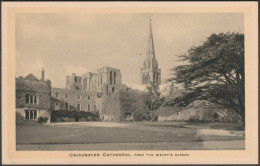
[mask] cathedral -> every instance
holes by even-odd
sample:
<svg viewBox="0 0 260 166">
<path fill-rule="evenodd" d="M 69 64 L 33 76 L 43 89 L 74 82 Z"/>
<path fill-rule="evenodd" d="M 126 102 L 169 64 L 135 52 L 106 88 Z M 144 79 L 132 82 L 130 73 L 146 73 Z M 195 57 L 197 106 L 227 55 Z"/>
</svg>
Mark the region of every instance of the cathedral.
<svg viewBox="0 0 260 166">
<path fill-rule="evenodd" d="M 159 86 L 161 83 L 161 70 L 162 69 L 158 68 L 158 61 L 156 60 L 154 46 L 153 36 L 152 32 L 152 28 L 151 19 L 150 22 L 150 27 L 147 46 L 146 56 L 144 60 L 143 65 L 140 71 L 141 83 L 142 85 L 146 85 L 150 83 L 152 83 L 159 87 Z"/>
<path fill-rule="evenodd" d="M 126 104 L 129 108 L 129 105 L 133 106 L 137 104 L 144 105 L 143 96 L 145 90 L 139 91 L 135 88 L 125 91 L 122 85 L 122 78 L 120 70 L 112 67 L 103 67 L 98 69 L 96 73 L 88 72 L 80 76 L 73 73 L 70 75 L 66 76 L 65 88 L 56 88 L 51 86 L 51 82 L 49 80 L 45 81 L 44 75 L 45 71 L 42 69 L 42 78 L 39 79 L 32 75 L 32 74 L 24 78 L 16 78 L 16 102 L 17 112 L 21 114 L 26 119 L 36 120 L 41 116 L 48 117 L 50 123 L 50 111 L 76 111 L 95 112 L 99 112 L 101 120 L 119 121 L 130 116 L 133 112 L 124 109 Z M 158 66 L 158 62 L 155 56 L 154 45 L 151 21 L 150 19 L 150 29 L 148 39 L 146 56 L 143 63 L 140 73 L 141 77 L 141 86 L 144 87 L 152 83 L 158 87 L 161 85 L 161 70 Z M 54 120 L 55 122 L 62 121 L 81 121 L 79 117 L 75 117 L 68 119 L 72 117 L 65 117 L 62 116 Z"/>
</svg>

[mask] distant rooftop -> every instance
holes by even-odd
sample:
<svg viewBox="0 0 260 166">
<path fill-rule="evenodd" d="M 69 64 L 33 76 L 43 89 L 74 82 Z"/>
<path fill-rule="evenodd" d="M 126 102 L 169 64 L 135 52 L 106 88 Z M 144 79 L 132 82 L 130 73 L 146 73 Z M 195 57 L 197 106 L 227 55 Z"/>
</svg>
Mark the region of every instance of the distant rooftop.
<svg viewBox="0 0 260 166">
<path fill-rule="evenodd" d="M 40 80 L 31 73 L 24 78 L 25 79 L 33 81 L 38 81 Z"/>
<path fill-rule="evenodd" d="M 119 69 L 114 68 L 106 66 L 106 67 L 99 68 L 98 71 L 103 69 L 107 68 L 120 71 Z"/>
<path fill-rule="evenodd" d="M 136 84 L 125 82 L 124 84 L 128 87 L 132 89 L 134 89 L 142 91 L 147 91 L 146 86 L 147 85 Z"/>
</svg>

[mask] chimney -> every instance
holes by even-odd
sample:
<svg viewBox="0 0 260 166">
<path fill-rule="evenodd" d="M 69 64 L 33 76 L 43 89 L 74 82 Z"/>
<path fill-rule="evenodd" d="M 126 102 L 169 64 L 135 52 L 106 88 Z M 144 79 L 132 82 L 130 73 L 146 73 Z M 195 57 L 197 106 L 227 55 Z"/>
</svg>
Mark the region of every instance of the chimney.
<svg viewBox="0 0 260 166">
<path fill-rule="evenodd" d="M 42 72 L 42 76 L 41 81 L 44 81 L 45 80 L 44 76 L 45 78 L 45 72 L 43 67 Z"/>
</svg>

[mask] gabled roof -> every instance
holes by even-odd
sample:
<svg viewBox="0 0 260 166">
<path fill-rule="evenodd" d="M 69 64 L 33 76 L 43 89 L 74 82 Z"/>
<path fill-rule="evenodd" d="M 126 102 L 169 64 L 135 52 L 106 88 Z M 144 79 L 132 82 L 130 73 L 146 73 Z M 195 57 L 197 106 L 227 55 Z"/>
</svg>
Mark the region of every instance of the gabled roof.
<svg viewBox="0 0 260 166">
<path fill-rule="evenodd" d="M 48 85 L 48 83 L 41 81 L 32 81 L 29 79 L 22 79 L 16 78 L 16 90 L 34 91 L 39 92 L 50 92 L 51 88 L 50 90 L 50 85 Z M 32 76 L 31 78 L 33 78 Z"/>
<path fill-rule="evenodd" d="M 35 77 L 31 72 L 30 74 L 25 77 L 24 79 L 32 81 L 39 81 L 39 79 Z"/>
</svg>

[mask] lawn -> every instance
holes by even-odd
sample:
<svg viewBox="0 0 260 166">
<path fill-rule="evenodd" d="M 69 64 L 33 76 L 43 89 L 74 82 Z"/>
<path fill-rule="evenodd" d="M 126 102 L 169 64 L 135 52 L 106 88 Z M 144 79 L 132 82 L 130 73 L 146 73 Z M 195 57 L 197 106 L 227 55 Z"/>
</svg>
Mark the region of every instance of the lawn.
<svg viewBox="0 0 260 166">
<path fill-rule="evenodd" d="M 61 123 L 45 125 L 41 125 L 37 124 L 33 125 L 16 125 L 16 132 L 17 150 L 66 150 L 70 149 L 73 150 L 139 150 L 156 149 L 160 150 L 179 149 L 185 150 L 200 149 L 209 149 L 204 146 L 205 141 L 216 141 L 220 142 L 227 141 L 240 141 L 239 144 L 244 140 L 244 131 L 239 126 L 239 124 L 192 124 L 180 122 L 144 122 L 122 123 L 96 122 L 86 122 L 84 123 Z M 234 148 L 230 147 L 231 149 L 238 148 L 235 142 Z M 243 148 L 243 144 L 238 147 Z"/>
</svg>

